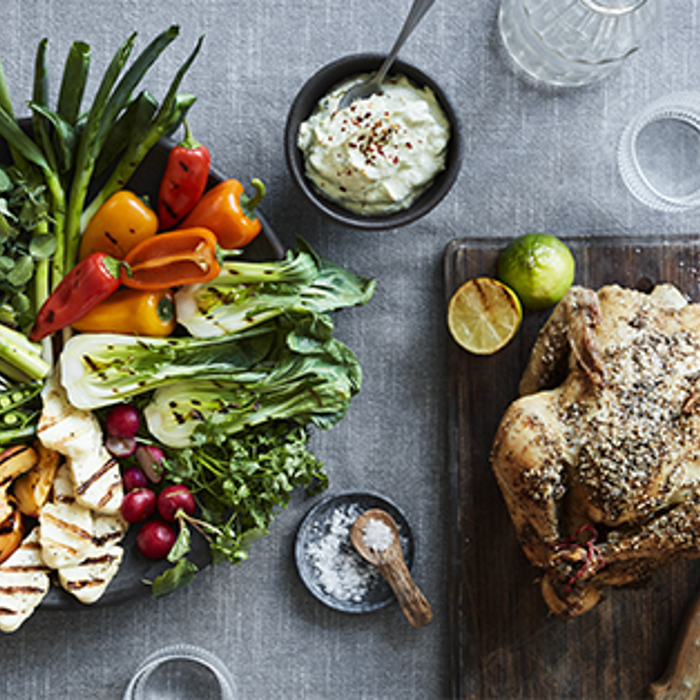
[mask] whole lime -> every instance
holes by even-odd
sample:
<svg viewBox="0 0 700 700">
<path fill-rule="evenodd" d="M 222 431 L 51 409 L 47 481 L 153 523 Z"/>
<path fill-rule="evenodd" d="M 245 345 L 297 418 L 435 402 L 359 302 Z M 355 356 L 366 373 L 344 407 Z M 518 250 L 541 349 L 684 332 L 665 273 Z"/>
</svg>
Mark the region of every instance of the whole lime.
<svg viewBox="0 0 700 700">
<path fill-rule="evenodd" d="M 560 301 L 572 284 L 575 276 L 575 261 L 569 248 L 559 239 L 551 234 L 541 233 L 528 233 L 513 240 L 499 255 L 497 267 L 498 278 L 516 292 L 524 307 L 534 310 L 544 309 Z"/>
</svg>

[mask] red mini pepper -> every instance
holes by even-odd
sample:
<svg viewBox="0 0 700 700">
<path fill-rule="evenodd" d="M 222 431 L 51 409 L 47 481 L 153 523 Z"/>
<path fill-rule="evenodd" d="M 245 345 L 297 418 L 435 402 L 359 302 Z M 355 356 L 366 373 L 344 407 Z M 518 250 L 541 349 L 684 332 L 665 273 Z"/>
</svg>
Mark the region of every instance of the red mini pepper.
<svg viewBox="0 0 700 700">
<path fill-rule="evenodd" d="M 184 118 L 185 138 L 170 150 L 165 172 L 160 185 L 158 207 L 158 216 L 161 231 L 174 226 L 190 213 L 202 196 L 207 184 L 211 162 L 210 153 L 206 146 L 198 142 L 193 137 L 188 122 Z"/>
<path fill-rule="evenodd" d="M 254 212 L 265 196 L 265 186 L 259 179 L 253 179 L 251 183 L 256 191 L 252 198 L 247 196 L 241 183 L 234 179 L 226 179 L 205 193 L 193 210 L 178 228 L 203 227 L 215 232 L 221 248 L 228 250 L 242 248 L 255 238 L 261 230 L 261 222 Z"/>
<path fill-rule="evenodd" d="M 117 290 L 120 286 L 122 269 L 129 268 L 126 264 L 101 252 L 95 252 L 84 259 L 68 273 L 44 303 L 38 313 L 29 335 L 30 339 L 35 342 L 77 321 Z"/>
</svg>

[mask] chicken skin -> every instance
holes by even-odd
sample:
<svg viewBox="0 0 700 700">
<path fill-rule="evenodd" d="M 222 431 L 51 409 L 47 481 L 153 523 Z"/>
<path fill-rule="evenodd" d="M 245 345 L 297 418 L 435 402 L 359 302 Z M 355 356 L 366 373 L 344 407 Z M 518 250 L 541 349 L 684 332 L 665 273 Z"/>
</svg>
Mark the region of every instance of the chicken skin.
<svg viewBox="0 0 700 700">
<path fill-rule="evenodd" d="M 596 291 L 574 286 L 557 306 L 536 341 L 520 384 L 520 397 L 511 404 L 500 422 L 492 449 L 492 466 L 523 549 L 530 561 L 542 570 L 542 591 L 549 609 L 568 620 L 593 608 L 606 586 L 620 586 L 646 579 L 654 570 L 675 560 L 700 556 L 700 305 L 689 304 L 675 287 L 663 284 L 648 294 L 612 285 Z"/>
</svg>

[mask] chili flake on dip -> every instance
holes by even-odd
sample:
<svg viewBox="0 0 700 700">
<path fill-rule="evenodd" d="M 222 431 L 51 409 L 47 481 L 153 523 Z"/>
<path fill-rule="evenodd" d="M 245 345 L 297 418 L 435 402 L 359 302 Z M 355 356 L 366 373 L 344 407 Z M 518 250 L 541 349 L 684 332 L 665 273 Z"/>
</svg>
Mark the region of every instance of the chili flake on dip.
<svg viewBox="0 0 700 700">
<path fill-rule="evenodd" d="M 360 74 L 337 86 L 321 100 L 310 118 L 300 125 L 297 144 L 304 155 L 306 175 L 324 197 L 357 214 L 372 216 L 392 213 L 409 207 L 432 183 L 437 174 L 444 170 L 450 133 L 449 122 L 431 89 L 416 87 L 406 76 L 394 76 L 386 79 L 379 94 L 355 102 L 343 110 L 338 110 L 338 103 L 344 93 L 353 85 L 370 77 Z"/>
</svg>

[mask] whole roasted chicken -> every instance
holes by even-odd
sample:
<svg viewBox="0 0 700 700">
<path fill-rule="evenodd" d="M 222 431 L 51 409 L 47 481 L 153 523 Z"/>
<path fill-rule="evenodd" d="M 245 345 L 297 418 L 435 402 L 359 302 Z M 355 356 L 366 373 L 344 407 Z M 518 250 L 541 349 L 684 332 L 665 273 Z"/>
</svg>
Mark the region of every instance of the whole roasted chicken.
<svg viewBox="0 0 700 700">
<path fill-rule="evenodd" d="M 542 591 L 548 607 L 561 618 L 572 618 L 591 609 L 599 600 L 605 586 L 619 586 L 643 580 L 659 567 L 681 558 L 700 557 L 700 304 L 689 304 L 675 286 L 661 285 L 648 294 L 611 285 L 597 291 L 573 286 L 553 312 L 536 341 L 520 384 L 520 397 L 512 403 L 500 422 L 492 449 L 492 465 L 524 551 L 532 563 L 542 569 Z"/>
</svg>

